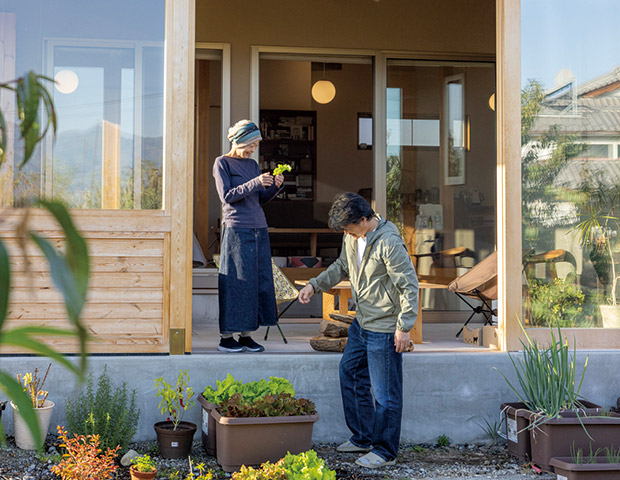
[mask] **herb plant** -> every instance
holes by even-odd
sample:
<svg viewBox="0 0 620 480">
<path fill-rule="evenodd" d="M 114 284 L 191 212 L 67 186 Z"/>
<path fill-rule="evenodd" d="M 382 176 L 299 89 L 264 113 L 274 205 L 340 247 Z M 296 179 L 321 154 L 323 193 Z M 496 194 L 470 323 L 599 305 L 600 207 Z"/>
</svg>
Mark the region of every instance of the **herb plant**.
<svg viewBox="0 0 620 480">
<path fill-rule="evenodd" d="M 38 370 L 36 367 L 33 373 L 27 373 L 23 375 L 17 374 L 17 381 L 22 385 L 24 390 L 28 395 L 31 401 L 33 408 L 42 408 L 44 405 L 48 395 L 48 391 L 42 390 L 52 364 L 50 363 L 42 379 L 38 375 Z"/>
<path fill-rule="evenodd" d="M 114 462 L 119 446 L 112 449 L 108 447 L 104 454 L 100 446 L 100 440 L 98 435 L 77 435 L 71 438 L 67 438 L 67 433 L 62 426 L 57 426 L 59 437 L 62 442 L 60 446 L 66 450 L 60 463 L 52 467 L 52 472 L 61 477 L 62 480 L 108 480 L 118 468 Z"/>
<path fill-rule="evenodd" d="M 295 391 L 291 383 L 286 379 L 278 377 L 269 377 L 269 380 L 262 379 L 258 381 L 243 383 L 235 378 L 229 373 L 224 381 L 217 381 L 217 390 L 210 386 L 206 387 L 203 393 L 204 398 L 209 402 L 217 405 L 221 405 L 223 401 L 230 399 L 232 396 L 238 393 L 242 394 L 246 402 L 251 403 L 257 399 L 263 397 L 268 394 L 275 395 L 286 393 L 294 397 Z"/>
<path fill-rule="evenodd" d="M 155 460 L 148 455 L 142 455 L 132 459 L 132 468 L 136 471 L 145 473 L 157 471 L 157 465 Z"/>
<path fill-rule="evenodd" d="M 89 375 L 86 389 L 78 396 L 73 399 L 69 398 L 67 402 L 67 419 L 69 431 L 74 434 L 91 435 L 99 435 L 103 448 L 112 448 L 118 445 L 124 451 L 136 432 L 140 413 L 136 403 L 136 389 L 132 390 L 130 394 L 125 383 L 119 388 L 113 390 L 106 366 L 98 379 L 96 392 L 93 383 L 93 373 Z"/>
<path fill-rule="evenodd" d="M 447 435 L 443 434 L 442 435 L 438 437 L 437 444 L 440 447 L 446 447 L 450 446 L 451 442 L 450 438 Z"/>
<path fill-rule="evenodd" d="M 551 329 L 551 344 L 542 350 L 535 341 L 530 337 L 521 325 L 527 341 L 521 340 L 523 350 L 521 359 L 509 353 L 509 357 L 513 365 L 521 389 L 516 388 L 500 370 L 500 372 L 509 386 L 522 402 L 526 404 L 528 408 L 539 415 L 537 419 L 530 424 L 530 428 L 534 428 L 549 419 L 561 417 L 561 412 L 568 410 L 576 411 L 578 417 L 582 404 L 578 401 L 581 397 L 579 393 L 585 374 L 588 361 L 587 357 L 579 382 L 577 378 L 575 359 L 576 355 L 576 347 L 574 347 L 573 354 L 569 356 L 569 349 L 568 342 L 562 340 L 561 328 L 557 328 L 557 339 Z"/>
<path fill-rule="evenodd" d="M 185 480 L 213 480 L 213 474 L 211 470 L 209 470 L 205 467 L 204 463 L 200 463 L 195 466 L 195 469 L 199 472 L 194 474 L 194 469 L 193 464 L 191 458 L 189 458 L 189 466 L 190 470 L 189 474 L 185 478 Z"/>
<path fill-rule="evenodd" d="M 282 174 L 286 171 L 290 172 L 292 170 L 290 165 L 286 164 L 278 164 L 276 168 L 275 168 L 273 172 L 273 176 L 276 176 Z"/>
<path fill-rule="evenodd" d="M 160 377 L 155 380 L 155 386 L 158 390 L 156 396 L 160 397 L 159 407 L 161 411 L 162 415 L 167 415 L 167 420 L 173 422 L 173 430 L 176 430 L 186 411 L 195 405 L 192 397 L 194 393 L 192 388 L 188 386 L 189 380 L 189 375 L 187 370 L 180 370 L 176 385 L 175 387 Z"/>
</svg>

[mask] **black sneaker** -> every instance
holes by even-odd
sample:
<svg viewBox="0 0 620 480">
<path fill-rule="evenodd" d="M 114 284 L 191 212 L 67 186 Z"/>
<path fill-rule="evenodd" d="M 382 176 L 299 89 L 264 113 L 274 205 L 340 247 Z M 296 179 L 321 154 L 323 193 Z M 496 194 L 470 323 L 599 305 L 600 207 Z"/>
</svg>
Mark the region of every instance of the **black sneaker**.
<svg viewBox="0 0 620 480">
<path fill-rule="evenodd" d="M 261 345 L 257 343 L 249 336 L 240 336 L 239 338 L 239 342 L 237 342 L 247 350 L 251 352 L 260 352 L 264 351 L 264 347 Z"/>
<path fill-rule="evenodd" d="M 235 353 L 239 353 L 245 351 L 246 347 L 242 345 L 238 342 L 232 337 L 226 338 L 222 337 L 218 346 L 219 351 Z"/>
</svg>

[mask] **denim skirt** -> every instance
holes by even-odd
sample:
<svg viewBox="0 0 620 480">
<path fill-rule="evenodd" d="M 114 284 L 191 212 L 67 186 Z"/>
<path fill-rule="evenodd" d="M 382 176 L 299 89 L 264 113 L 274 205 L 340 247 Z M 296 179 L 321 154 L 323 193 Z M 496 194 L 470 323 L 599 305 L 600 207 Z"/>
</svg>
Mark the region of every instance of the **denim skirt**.
<svg viewBox="0 0 620 480">
<path fill-rule="evenodd" d="M 220 265 L 218 278 L 219 296 L 219 321 L 220 333 L 227 334 L 246 331 L 255 331 L 260 326 L 274 326 L 277 322 L 277 310 L 271 262 L 271 252 L 267 228 L 251 228 L 225 227 L 221 246 Z"/>
</svg>

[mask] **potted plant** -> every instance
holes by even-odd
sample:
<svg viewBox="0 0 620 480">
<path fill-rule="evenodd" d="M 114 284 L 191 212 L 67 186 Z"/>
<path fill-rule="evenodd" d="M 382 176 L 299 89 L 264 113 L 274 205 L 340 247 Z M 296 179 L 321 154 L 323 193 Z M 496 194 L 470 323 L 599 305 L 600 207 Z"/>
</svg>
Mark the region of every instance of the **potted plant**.
<svg viewBox="0 0 620 480">
<path fill-rule="evenodd" d="M 157 390 L 156 396 L 160 397 L 159 407 L 162 414 L 167 417 L 167 421 L 157 422 L 154 426 L 157 436 L 161 457 L 166 458 L 185 458 L 190 452 L 194 435 L 197 428 L 194 423 L 182 421 L 185 412 L 193 407 L 194 402 L 192 398 L 194 393 L 192 388 L 188 386 L 189 378 L 187 370 L 181 370 L 175 386 L 170 384 L 160 377 L 155 380 L 155 386 Z"/>
<path fill-rule="evenodd" d="M 503 404 L 502 408 L 506 413 L 506 433 L 509 452 L 522 459 L 529 458 L 543 469 L 550 469 L 549 461 L 552 456 L 567 455 L 569 446 L 564 443 L 570 439 L 579 438 L 578 448 L 587 446 L 588 432 L 584 430 L 582 422 L 593 422 L 594 431 L 601 441 L 605 442 L 593 416 L 597 417 L 599 422 L 605 423 L 607 419 L 601 420 L 602 408 L 595 404 L 585 401 L 579 393 L 587 369 L 587 358 L 579 380 L 577 374 L 575 361 L 576 347 L 570 356 L 568 343 L 562 339 L 561 328 L 557 329 L 558 338 L 551 329 L 551 343 L 545 348 L 540 348 L 536 341 L 532 340 L 522 326 L 526 341 L 521 341 L 523 350 L 520 358 L 509 354 L 520 388 L 516 388 L 500 370 L 500 373 L 521 402 Z M 555 434 L 557 425 L 579 425 L 579 431 L 559 433 L 560 437 L 551 439 L 547 438 L 551 429 Z"/>
<path fill-rule="evenodd" d="M 581 449 L 573 450 L 570 457 L 553 457 L 550 462 L 554 468 L 557 478 L 563 478 L 567 480 L 590 480 L 613 479 L 620 478 L 620 449 L 617 450 L 612 447 L 607 447 L 603 449 L 598 449 L 594 452 L 590 451 L 590 456 L 584 456 Z"/>
<path fill-rule="evenodd" d="M 131 480 L 150 480 L 154 479 L 157 473 L 157 465 L 155 460 L 148 455 L 142 455 L 132 459 L 132 465 L 130 469 Z"/>
<path fill-rule="evenodd" d="M 602 177 L 591 174 L 586 176 L 581 189 L 582 207 L 585 212 L 585 218 L 574 228 L 581 247 L 591 246 L 590 259 L 601 284 L 609 287 L 609 296 L 606 304 L 599 305 L 603 328 L 620 328 L 620 308 L 618 304 L 617 289 L 620 273 L 617 268 L 614 255 L 618 253 L 620 247 L 618 243 L 620 226 L 619 209 L 620 188 Z"/>
<path fill-rule="evenodd" d="M 224 471 L 230 472 L 238 470 L 243 465 L 259 465 L 267 461 L 276 461 L 284 457 L 288 451 L 294 454 L 309 450 L 311 446 L 313 425 L 318 419 L 315 406 L 311 401 L 303 398 L 295 398 L 294 394 L 281 392 L 277 394 L 266 392 L 262 389 L 268 382 L 262 381 L 252 384 L 252 388 L 246 388 L 250 401 L 240 392 L 234 393 L 228 398 L 220 402 L 210 413 L 215 422 L 217 440 L 216 445 L 217 460 Z M 238 382 L 232 378 L 230 391 L 239 388 L 243 389 L 243 385 L 234 385 Z M 292 386 L 285 380 L 284 388 L 290 392 Z M 279 382 L 274 382 L 270 385 L 277 390 Z M 261 386 L 261 394 L 258 396 L 257 385 Z"/>
<path fill-rule="evenodd" d="M 241 393 L 246 401 L 251 402 L 268 394 L 274 394 L 287 393 L 294 395 L 295 391 L 292 385 L 288 380 L 278 377 L 269 377 L 269 380 L 262 379 L 258 381 L 244 383 L 236 379 L 229 373 L 224 381 L 216 381 L 217 389 L 210 386 L 206 387 L 203 393 L 197 398 L 202 407 L 202 442 L 206 452 L 212 456 L 216 456 L 216 432 L 215 421 L 213 417 L 210 413 L 221 403 L 229 398 L 236 393 Z"/>
<path fill-rule="evenodd" d="M 27 373 L 23 375 L 17 374 L 17 380 L 20 384 L 28 396 L 30 400 L 35 413 L 40 430 L 40 437 L 35 439 L 14 402 L 10 402 L 13 409 L 13 421 L 15 440 L 16 445 L 21 449 L 30 450 L 39 449 L 43 445 L 48 430 L 52 412 L 55 405 L 53 401 L 47 400 L 48 392 L 42 389 L 51 368 L 50 362 L 43 378 L 39 377 L 38 369 L 35 369 L 33 373 Z"/>
</svg>

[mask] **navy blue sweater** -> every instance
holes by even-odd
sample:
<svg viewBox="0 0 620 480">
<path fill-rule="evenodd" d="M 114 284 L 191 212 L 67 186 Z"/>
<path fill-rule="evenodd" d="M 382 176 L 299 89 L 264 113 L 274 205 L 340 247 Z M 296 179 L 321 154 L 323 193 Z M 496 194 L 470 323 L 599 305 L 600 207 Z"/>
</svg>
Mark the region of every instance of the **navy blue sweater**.
<svg viewBox="0 0 620 480">
<path fill-rule="evenodd" d="M 213 174 L 218 194 L 223 206 L 223 217 L 222 224 L 229 227 L 258 228 L 267 227 L 265 216 L 261 206 L 275 197 L 280 189 L 274 183 L 268 188 L 263 187 L 259 178 L 261 171 L 257 163 L 251 158 L 237 158 L 224 155 L 216 158 L 213 169 Z"/>
</svg>

